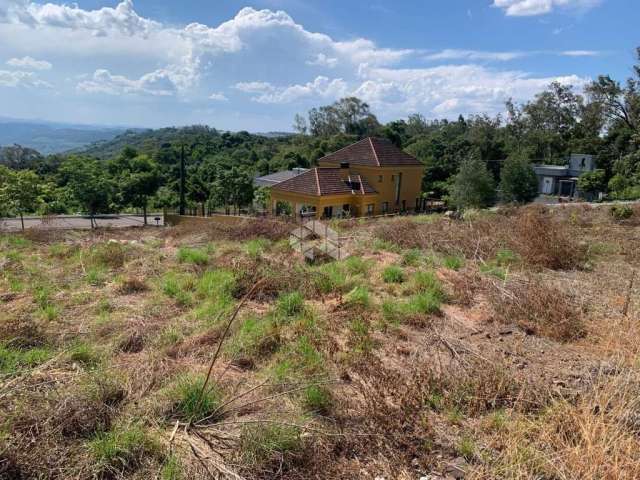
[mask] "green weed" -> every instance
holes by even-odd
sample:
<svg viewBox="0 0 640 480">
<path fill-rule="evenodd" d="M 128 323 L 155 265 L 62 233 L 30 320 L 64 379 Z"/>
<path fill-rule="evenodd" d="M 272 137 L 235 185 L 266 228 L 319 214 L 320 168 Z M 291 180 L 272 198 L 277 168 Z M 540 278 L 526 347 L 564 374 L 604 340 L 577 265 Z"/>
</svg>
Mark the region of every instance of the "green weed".
<svg viewBox="0 0 640 480">
<path fill-rule="evenodd" d="M 188 263 L 201 266 L 208 264 L 209 260 L 209 255 L 205 250 L 193 248 L 185 247 L 179 247 L 177 254 L 177 258 L 178 262 L 183 263 Z"/>
<path fill-rule="evenodd" d="M 403 270 L 401 267 L 394 265 L 390 265 L 383 270 L 382 275 L 383 281 L 386 283 L 402 283 L 405 279 L 405 275 Z"/>
<path fill-rule="evenodd" d="M 171 396 L 173 400 L 173 413 L 186 422 L 196 422 L 201 421 L 213 414 L 221 404 L 222 394 L 216 387 L 209 384 L 203 393 L 204 379 L 192 376 L 183 376 L 178 382 L 172 391 Z"/>
</svg>

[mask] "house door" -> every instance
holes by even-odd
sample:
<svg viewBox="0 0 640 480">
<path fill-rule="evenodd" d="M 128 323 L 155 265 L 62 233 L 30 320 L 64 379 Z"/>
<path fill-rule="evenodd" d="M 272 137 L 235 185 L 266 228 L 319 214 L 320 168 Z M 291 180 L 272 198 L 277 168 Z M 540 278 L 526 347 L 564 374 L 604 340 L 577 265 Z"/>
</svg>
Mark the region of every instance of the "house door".
<svg viewBox="0 0 640 480">
<path fill-rule="evenodd" d="M 553 192 L 553 178 L 551 177 L 544 177 L 543 179 L 542 192 L 544 194 L 552 194 Z"/>
</svg>

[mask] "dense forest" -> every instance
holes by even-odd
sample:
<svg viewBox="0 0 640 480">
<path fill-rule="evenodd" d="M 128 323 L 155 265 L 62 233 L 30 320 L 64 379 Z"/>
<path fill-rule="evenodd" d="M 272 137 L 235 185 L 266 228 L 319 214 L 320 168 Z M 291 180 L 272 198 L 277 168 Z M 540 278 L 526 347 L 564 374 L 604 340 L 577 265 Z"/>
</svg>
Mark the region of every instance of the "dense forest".
<svg viewBox="0 0 640 480">
<path fill-rule="evenodd" d="M 597 170 L 582 176 L 579 181 L 582 191 L 605 192 L 612 199 L 640 199 L 640 47 L 632 76 L 622 83 L 603 74 L 579 92 L 573 86 L 554 83 L 524 104 L 506 103 L 505 113 L 494 117 L 485 115 L 461 116 L 455 121 L 426 119 L 418 113 L 383 125 L 365 102 L 353 97 L 341 99 L 333 104 L 312 109 L 305 115 L 295 115 L 292 135 L 259 135 L 246 132 L 224 132 L 203 126 L 125 132 L 113 140 L 95 144 L 81 152 L 45 156 L 31 149 L 14 146 L 0 149 L 0 216 L 14 216 L 29 213 L 102 213 L 176 207 L 179 201 L 180 158 L 184 157 L 186 165 L 186 197 L 191 212 L 224 208 L 229 212 L 251 205 L 255 198 L 264 199 L 266 193 L 253 191 L 253 177 L 284 169 L 312 166 L 324 155 L 366 136 L 386 137 L 425 164 L 423 191 L 425 196 L 443 198 L 457 207 L 489 205 L 495 201 L 528 201 L 535 195 L 530 165 L 536 163 L 563 164 L 571 152 L 597 155 Z M 466 199 L 455 193 L 470 189 L 476 194 Z"/>
</svg>

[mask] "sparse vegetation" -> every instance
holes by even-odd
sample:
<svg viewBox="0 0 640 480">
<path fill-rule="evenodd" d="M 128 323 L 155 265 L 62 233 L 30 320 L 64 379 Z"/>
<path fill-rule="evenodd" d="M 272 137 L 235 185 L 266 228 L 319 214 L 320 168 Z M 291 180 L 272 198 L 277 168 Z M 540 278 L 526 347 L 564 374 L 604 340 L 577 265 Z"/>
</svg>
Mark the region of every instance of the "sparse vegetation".
<svg viewBox="0 0 640 480">
<path fill-rule="evenodd" d="M 81 478 L 209 478 L 202 464 L 215 473 L 219 467 L 247 478 L 373 478 L 411 478 L 445 471 L 450 463 L 462 461 L 468 478 L 630 478 L 638 476 L 637 431 L 633 420 L 637 404 L 640 307 L 632 271 L 640 267 L 639 246 L 632 221 L 617 221 L 606 207 L 587 209 L 571 206 L 553 209 L 513 208 L 496 213 L 476 212 L 459 221 L 432 214 L 427 220 L 409 217 L 379 220 L 350 226 L 352 258 L 320 265 L 306 265 L 283 245 L 253 237 L 241 240 L 177 228 L 111 231 L 107 243 L 100 231 L 63 233 L 50 242 L 0 235 L 0 379 L 3 389 L 0 398 L 0 467 L 24 478 L 63 478 L 68 471 Z M 245 301 L 222 344 L 203 395 L 202 385 L 231 315 L 252 286 L 262 279 L 264 289 Z M 181 258 L 177 252 L 194 248 L 207 256 L 205 264 Z M 100 272 L 100 282 L 87 282 L 90 270 Z M 110 262 L 103 255 L 111 248 L 120 259 Z M 372 251 L 377 237 L 389 248 Z"/>
</svg>

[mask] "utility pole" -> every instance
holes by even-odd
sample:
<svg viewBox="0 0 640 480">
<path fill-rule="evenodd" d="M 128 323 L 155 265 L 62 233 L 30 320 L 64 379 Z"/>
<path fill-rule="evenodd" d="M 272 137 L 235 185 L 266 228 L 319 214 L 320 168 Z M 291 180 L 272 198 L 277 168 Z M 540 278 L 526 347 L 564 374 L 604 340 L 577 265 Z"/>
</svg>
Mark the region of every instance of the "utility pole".
<svg viewBox="0 0 640 480">
<path fill-rule="evenodd" d="M 183 143 L 181 146 L 180 172 L 180 196 L 179 215 L 185 215 L 185 192 L 186 188 L 185 183 L 185 148 Z"/>
</svg>

